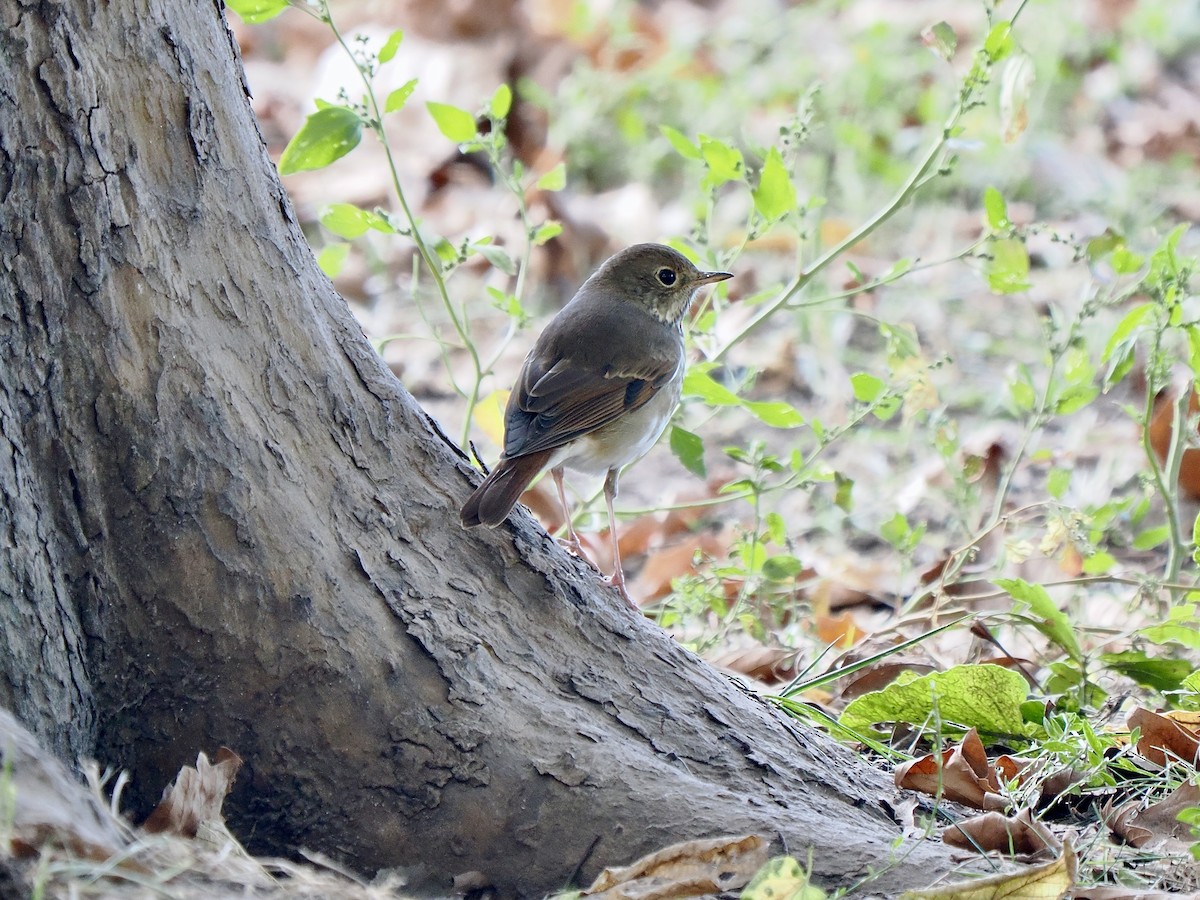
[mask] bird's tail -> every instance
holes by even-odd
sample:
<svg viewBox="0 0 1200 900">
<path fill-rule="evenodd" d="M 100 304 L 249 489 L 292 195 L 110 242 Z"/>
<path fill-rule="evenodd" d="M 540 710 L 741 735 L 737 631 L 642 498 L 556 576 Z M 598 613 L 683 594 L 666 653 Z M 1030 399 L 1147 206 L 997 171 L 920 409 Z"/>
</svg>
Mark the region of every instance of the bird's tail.
<svg viewBox="0 0 1200 900">
<path fill-rule="evenodd" d="M 484 481 L 470 496 L 461 510 L 461 521 L 465 528 L 479 525 L 496 526 L 505 520 L 512 508 L 529 484 L 549 461 L 552 451 L 547 451 L 501 460 Z"/>
</svg>

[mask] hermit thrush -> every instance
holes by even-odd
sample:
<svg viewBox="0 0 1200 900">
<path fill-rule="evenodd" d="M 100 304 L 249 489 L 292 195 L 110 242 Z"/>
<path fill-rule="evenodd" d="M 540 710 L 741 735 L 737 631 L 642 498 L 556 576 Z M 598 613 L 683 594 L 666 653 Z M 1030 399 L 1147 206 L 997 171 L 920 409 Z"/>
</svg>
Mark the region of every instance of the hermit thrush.
<svg viewBox="0 0 1200 900">
<path fill-rule="evenodd" d="M 679 400 L 685 365 L 682 319 L 698 287 L 733 277 L 729 272 L 701 272 L 679 252 L 659 244 L 637 244 L 611 257 L 585 282 L 573 298 L 546 326 L 526 359 L 506 407 L 504 448 L 498 464 L 464 504 L 460 516 L 465 527 L 500 525 L 534 477 L 549 466 L 565 513 L 571 551 L 582 556 L 563 488 L 564 466 L 594 474 L 607 473 L 604 485 L 615 567 L 610 582 L 629 603 L 616 537 L 614 505 L 621 468 L 648 452 L 665 428 Z"/>
</svg>

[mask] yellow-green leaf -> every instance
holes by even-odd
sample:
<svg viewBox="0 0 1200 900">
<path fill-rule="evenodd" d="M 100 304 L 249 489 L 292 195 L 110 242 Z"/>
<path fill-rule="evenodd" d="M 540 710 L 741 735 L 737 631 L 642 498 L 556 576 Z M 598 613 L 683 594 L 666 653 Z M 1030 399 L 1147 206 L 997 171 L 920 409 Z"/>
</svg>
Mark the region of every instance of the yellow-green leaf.
<svg viewBox="0 0 1200 900">
<path fill-rule="evenodd" d="M 506 118 L 511 108 L 512 100 L 512 91 L 508 84 L 502 84 L 497 87 L 492 96 L 489 103 L 489 113 L 492 118 L 498 120 Z"/>
<path fill-rule="evenodd" d="M 378 57 L 380 63 L 385 64 L 391 61 L 395 56 L 404 37 L 404 30 L 397 29 L 391 33 L 379 52 Z"/>
<path fill-rule="evenodd" d="M 668 140 L 676 151 L 683 157 L 690 160 L 700 160 L 701 156 L 699 149 L 684 135 L 676 129 L 666 125 L 660 125 L 660 131 Z"/>
<path fill-rule="evenodd" d="M 1028 280 L 1030 266 L 1028 253 L 1023 242 L 1018 239 L 1005 239 L 992 242 L 990 249 L 991 257 L 987 269 L 988 288 L 997 293 L 1004 294 L 1018 293 L 1031 287 Z"/>
<path fill-rule="evenodd" d="M 227 0 L 227 6 L 248 24 L 257 24 L 273 18 L 283 12 L 289 5 L 287 0 Z"/>
<path fill-rule="evenodd" d="M 772 146 L 766 157 L 760 175 L 758 184 L 752 193 L 755 208 L 766 220 L 776 220 L 796 208 L 797 202 L 796 191 L 778 150 Z"/>
<path fill-rule="evenodd" d="M 537 182 L 537 188 L 549 191 L 558 191 L 563 189 L 566 185 L 566 171 L 565 164 L 561 162 L 540 177 Z"/>
<path fill-rule="evenodd" d="M 386 98 L 384 112 L 389 113 L 399 110 L 404 106 L 416 87 L 418 80 L 414 78 L 408 81 L 403 85 L 390 92 Z"/>
<path fill-rule="evenodd" d="M 300 130 L 291 140 L 281 156 L 278 169 L 282 176 L 301 171 L 323 168 L 350 152 L 361 141 L 362 121 L 354 111 L 342 106 L 327 106 L 308 116 Z"/>
<path fill-rule="evenodd" d="M 476 135 L 476 125 L 474 116 L 465 110 L 454 106 L 430 101 L 426 104 L 430 113 L 442 134 L 455 143 L 464 143 L 473 140 Z"/>
</svg>

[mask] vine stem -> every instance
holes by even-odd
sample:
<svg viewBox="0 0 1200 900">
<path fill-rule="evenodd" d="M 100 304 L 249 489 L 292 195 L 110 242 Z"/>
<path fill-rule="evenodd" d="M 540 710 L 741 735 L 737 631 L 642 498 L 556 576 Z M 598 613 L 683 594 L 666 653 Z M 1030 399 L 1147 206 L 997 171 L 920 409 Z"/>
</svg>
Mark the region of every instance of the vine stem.
<svg viewBox="0 0 1200 900">
<path fill-rule="evenodd" d="M 470 357 L 474 373 L 473 386 L 468 393 L 456 388 L 467 400 L 468 406 L 464 421 L 461 445 L 466 447 L 470 434 L 470 426 L 474 407 L 478 402 L 480 387 L 484 371 L 478 351 L 462 318 L 454 307 L 439 262 L 420 233 L 417 220 L 408 201 L 400 179 L 394 155 L 383 131 L 383 117 L 374 88 L 363 65 L 358 60 L 334 21 L 328 2 L 322 1 L 320 8 L 320 18 L 330 29 L 338 43 L 353 61 L 363 83 L 372 118 L 368 125 L 380 140 L 384 151 L 394 192 L 409 227 L 411 237 L 424 264 L 435 282 L 438 294 L 456 332 Z"/>
<path fill-rule="evenodd" d="M 781 294 L 764 307 L 760 313 L 746 323 L 718 350 L 709 357 L 712 362 L 720 362 L 732 349 L 751 335 L 782 308 L 819 273 L 853 246 L 866 238 L 899 211 L 926 182 L 927 177 L 942 157 L 957 125 L 974 95 L 973 82 L 960 93 L 958 101 L 942 127 L 940 135 L 931 145 L 888 204 L 793 278 Z"/>
</svg>

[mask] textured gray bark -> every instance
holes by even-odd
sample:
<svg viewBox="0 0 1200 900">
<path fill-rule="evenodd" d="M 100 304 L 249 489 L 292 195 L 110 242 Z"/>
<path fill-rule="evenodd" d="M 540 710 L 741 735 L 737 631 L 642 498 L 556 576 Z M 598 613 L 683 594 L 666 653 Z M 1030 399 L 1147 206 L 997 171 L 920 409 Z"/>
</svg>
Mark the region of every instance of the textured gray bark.
<svg viewBox="0 0 1200 900">
<path fill-rule="evenodd" d="M 888 780 L 821 736 L 799 729 L 683 650 L 567 556 L 523 513 L 498 530 L 461 531 L 456 513 L 475 476 L 372 352 L 346 307 L 316 267 L 255 130 L 233 45 L 217 9 L 157 0 L 10 2 L 0 6 L 0 426 L 0 618 L 5 634 L 0 699 L 67 759 L 84 752 L 133 772 L 135 801 L 144 807 L 182 764 L 224 743 L 247 762 L 228 806 L 231 827 L 257 851 L 323 850 L 360 870 L 412 866 L 428 888 L 447 890 L 451 874 L 476 870 L 507 894 L 535 895 L 562 886 L 580 864 L 582 877 L 683 838 L 754 831 L 781 836 L 795 853 L 811 845 L 822 881 L 840 885 L 888 862 L 896 828 L 878 806 Z M 928 882 L 949 864 L 941 846 L 915 844 L 880 883 L 887 889 Z"/>
</svg>

